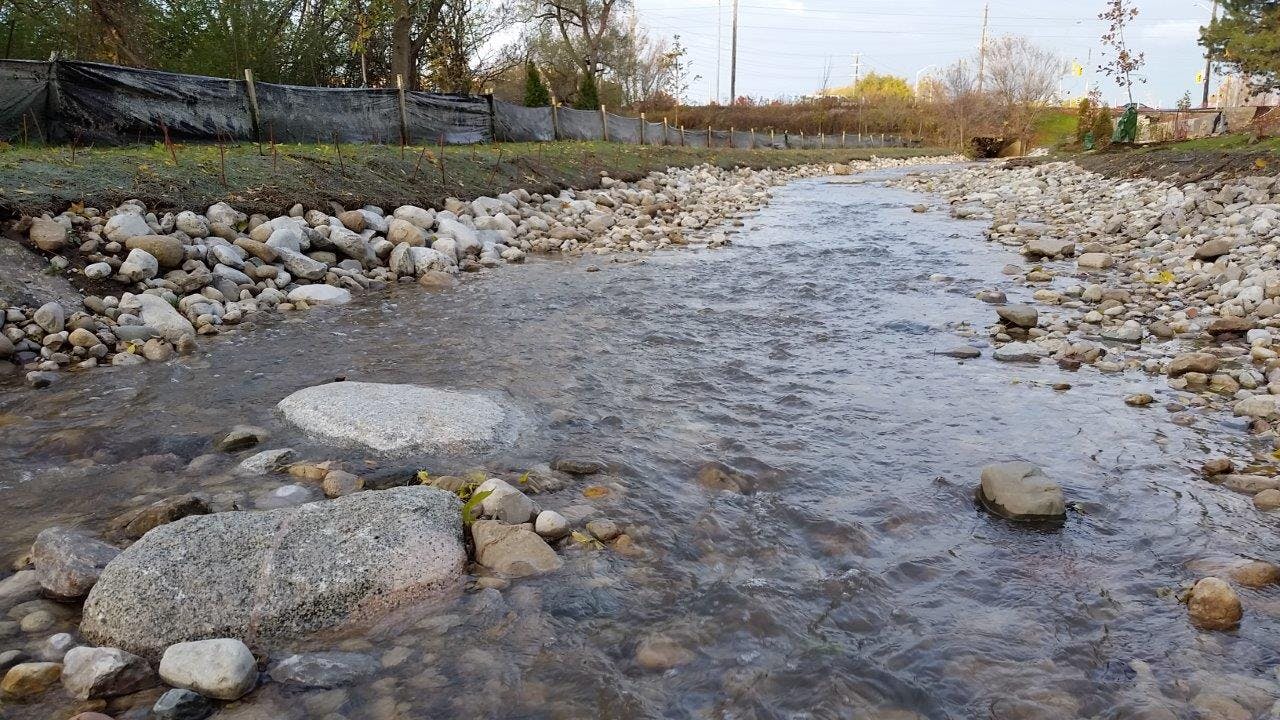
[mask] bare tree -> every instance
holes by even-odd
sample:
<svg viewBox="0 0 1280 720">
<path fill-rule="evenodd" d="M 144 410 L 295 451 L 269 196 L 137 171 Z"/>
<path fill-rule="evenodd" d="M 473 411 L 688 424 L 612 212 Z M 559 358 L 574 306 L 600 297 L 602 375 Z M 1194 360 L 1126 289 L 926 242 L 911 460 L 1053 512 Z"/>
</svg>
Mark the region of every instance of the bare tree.
<svg viewBox="0 0 1280 720">
<path fill-rule="evenodd" d="M 1068 68 L 1065 60 L 1051 51 L 1038 47 L 1023 36 L 1003 36 L 988 44 L 985 76 L 987 95 L 990 101 L 1001 113 L 1004 137 L 1013 137 L 1024 142 L 1030 140 L 1036 119 L 1057 96 L 1059 81 Z"/>
<path fill-rule="evenodd" d="M 605 43 L 609 39 L 614 12 L 626 7 L 630 0 L 541 0 L 538 18 L 544 22 L 552 23 L 557 30 L 566 48 L 570 51 L 580 68 L 583 75 L 597 75 L 603 58 Z"/>
</svg>

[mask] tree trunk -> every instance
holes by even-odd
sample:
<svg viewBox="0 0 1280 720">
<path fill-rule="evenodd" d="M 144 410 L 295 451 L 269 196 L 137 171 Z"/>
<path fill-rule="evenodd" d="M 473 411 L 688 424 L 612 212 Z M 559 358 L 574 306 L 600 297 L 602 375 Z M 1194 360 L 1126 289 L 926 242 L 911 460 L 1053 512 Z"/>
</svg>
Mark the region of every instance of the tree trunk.
<svg viewBox="0 0 1280 720">
<path fill-rule="evenodd" d="M 394 0 L 394 17 L 392 29 L 392 74 L 402 77 L 407 86 L 413 88 L 416 84 L 416 74 L 413 70 L 413 45 L 411 37 L 413 15 L 409 0 Z"/>
</svg>

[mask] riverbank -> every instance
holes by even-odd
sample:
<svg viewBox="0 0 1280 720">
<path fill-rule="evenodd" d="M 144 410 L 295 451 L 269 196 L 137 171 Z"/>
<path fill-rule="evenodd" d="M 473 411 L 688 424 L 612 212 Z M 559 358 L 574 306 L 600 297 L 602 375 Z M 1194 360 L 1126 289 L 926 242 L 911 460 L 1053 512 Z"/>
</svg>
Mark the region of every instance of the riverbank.
<svg viewBox="0 0 1280 720">
<path fill-rule="evenodd" d="M 65 211 L 70 205 L 113 206 L 133 198 L 160 212 L 206 207 L 224 200 L 246 213 L 276 214 L 296 203 L 319 208 L 333 202 L 355 208 L 366 204 L 440 206 L 448 196 L 468 200 L 521 188 L 533 193 L 556 193 L 565 188 L 595 188 L 603 171 L 618 179 L 636 179 L 654 170 L 707 164 L 722 168 L 745 167 L 763 169 L 848 162 L 876 157 L 913 157 L 945 154 L 930 148 L 878 148 L 835 150 L 713 149 L 638 146 L 601 142 L 559 142 L 452 146 L 398 147 L 379 145 L 263 145 L 176 145 L 172 153 L 162 144 L 104 148 L 8 147 L 0 151 L 0 220 Z"/>
<path fill-rule="evenodd" d="M 1115 179 L 1147 178 L 1174 183 L 1245 177 L 1260 174 L 1274 173 L 1280 166 L 1280 139 L 1270 138 L 1255 142 L 1245 135 L 1227 135 L 1218 137 L 1136 146 L 1113 145 L 1101 151 L 1080 153 L 1052 159 L 1073 161 L 1082 168 Z"/>
<path fill-rule="evenodd" d="M 1275 269 L 1280 233 L 1280 188 L 1274 175 L 1174 184 L 1152 179 L 1117 181 L 1060 161 L 1033 166 L 983 166 L 905 178 L 898 186 L 941 196 L 951 216 L 988 223 L 987 238 L 1023 253 L 1027 263 L 1006 267 L 1006 274 L 1031 295 L 1028 303 L 1007 303 L 1005 293 L 995 288 L 978 295 L 995 306 L 990 327 L 965 329 L 964 337 L 988 337 L 996 360 L 1030 364 L 1052 359 L 1063 371 L 1134 372 L 1150 378 L 1149 390 L 1128 395 L 1123 402 L 1134 407 L 1163 407 L 1172 423 L 1191 426 L 1211 418 L 1249 432 L 1251 453 L 1240 457 L 1202 457 L 1204 479 L 1251 498 L 1259 513 L 1280 509 L 1280 472 L 1275 453 L 1280 446 L 1280 271 Z M 1063 374 L 1064 387 L 1069 387 L 1072 374 Z M 979 352 L 974 346 L 956 352 Z"/>
<path fill-rule="evenodd" d="M 936 161 L 908 158 L 857 160 L 849 164 L 807 165 L 781 169 L 722 168 L 711 165 L 652 172 L 631 182 L 601 173 L 593 179 L 600 189 L 542 194 L 521 189 L 469 201 L 449 196 L 437 207 L 416 205 L 345 207 L 333 201 L 316 208 L 295 199 L 283 214 L 246 213 L 222 199 L 206 207 L 164 213 L 135 198 L 115 207 L 72 206 L 61 213 L 24 218 L 8 225 L 7 234 L 47 261 L 58 282 L 27 271 L 18 282 L 0 277 L 0 288 L 9 287 L 21 297 L 9 302 L 0 331 L 0 356 L 23 368 L 28 385 L 45 388 L 58 380 L 57 370 L 136 365 L 194 351 L 198 337 L 216 335 L 261 312 L 283 312 L 350 303 L 353 292 L 376 291 L 393 282 L 417 282 L 433 290 L 450 287 L 459 275 L 524 261 L 528 253 L 591 254 L 641 253 L 688 244 L 717 248 L 730 242 L 723 225 L 768 203 L 771 189 L 792 179 L 820 174 L 847 175 L 859 171 Z M 80 303 L 65 300 L 67 284 L 85 294 Z"/>
</svg>

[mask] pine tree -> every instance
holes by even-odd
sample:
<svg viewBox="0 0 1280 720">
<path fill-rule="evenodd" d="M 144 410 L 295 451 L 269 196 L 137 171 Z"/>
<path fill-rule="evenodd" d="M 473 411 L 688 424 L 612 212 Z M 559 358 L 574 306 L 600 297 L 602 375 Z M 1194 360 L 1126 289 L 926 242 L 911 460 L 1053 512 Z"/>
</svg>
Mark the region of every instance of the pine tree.
<svg viewBox="0 0 1280 720">
<path fill-rule="evenodd" d="M 593 73 L 585 73 L 582 77 L 579 84 L 577 97 L 573 107 L 583 110 L 597 110 L 600 106 L 598 87 Z"/>
<path fill-rule="evenodd" d="M 1273 0 L 1222 0 L 1222 15 L 1206 27 L 1201 28 L 1200 44 L 1206 48 L 1214 63 L 1220 65 L 1228 72 L 1236 72 L 1248 77 L 1252 90 L 1268 91 L 1280 88 L 1280 9 Z"/>
<path fill-rule="evenodd" d="M 524 98 L 524 105 L 528 107 L 548 107 L 551 103 L 550 91 L 544 82 L 534 62 L 528 61 L 526 65 L 526 78 Z"/>
</svg>

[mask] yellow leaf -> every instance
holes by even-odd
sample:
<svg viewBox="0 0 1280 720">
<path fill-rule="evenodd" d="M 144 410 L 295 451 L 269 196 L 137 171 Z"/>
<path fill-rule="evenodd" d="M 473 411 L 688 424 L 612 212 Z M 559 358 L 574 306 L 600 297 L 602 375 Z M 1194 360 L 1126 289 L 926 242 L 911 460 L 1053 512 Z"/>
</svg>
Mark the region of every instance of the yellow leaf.
<svg viewBox="0 0 1280 720">
<path fill-rule="evenodd" d="M 1256 158 L 1254 162 L 1255 167 L 1259 169 L 1263 169 L 1267 167 L 1268 163 L 1266 159 L 1262 158 Z"/>
<path fill-rule="evenodd" d="M 609 489 L 602 486 L 595 485 L 586 487 L 583 491 L 584 498 L 592 499 L 597 499 L 609 495 Z"/>
<path fill-rule="evenodd" d="M 416 472 L 416 476 L 420 484 L 428 484 L 430 479 L 430 475 L 428 471 L 424 470 L 420 470 Z"/>
</svg>

